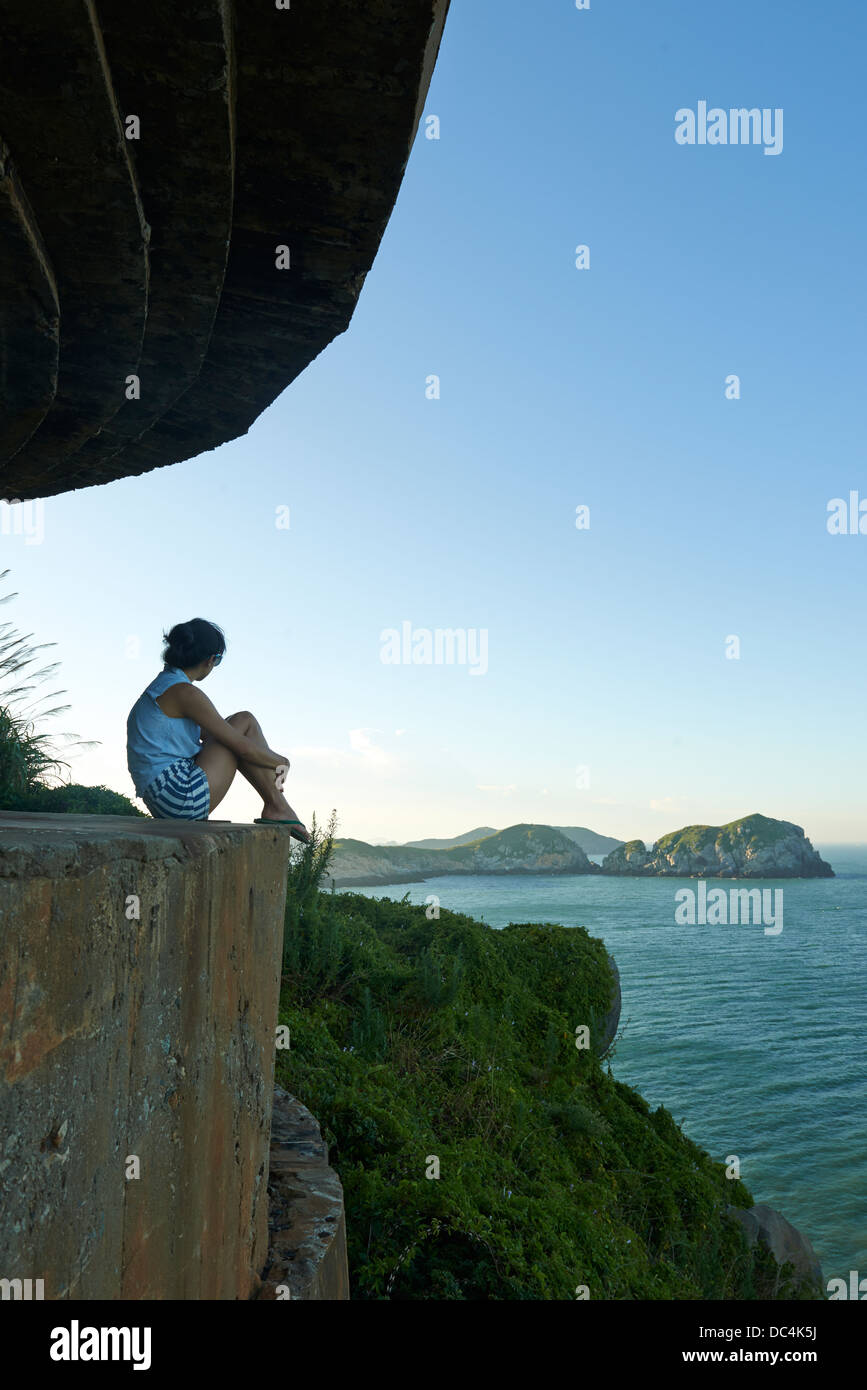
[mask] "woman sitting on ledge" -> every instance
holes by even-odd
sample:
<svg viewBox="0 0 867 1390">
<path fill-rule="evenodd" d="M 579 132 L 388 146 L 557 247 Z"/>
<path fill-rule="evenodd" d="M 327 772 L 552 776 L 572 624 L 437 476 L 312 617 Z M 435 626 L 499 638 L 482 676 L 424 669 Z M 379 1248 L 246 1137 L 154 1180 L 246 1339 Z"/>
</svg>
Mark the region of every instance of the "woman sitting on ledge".
<svg viewBox="0 0 867 1390">
<path fill-rule="evenodd" d="M 224 720 L 209 699 L 192 684 L 203 681 L 221 661 L 227 645 L 221 630 L 205 620 L 197 618 L 177 625 L 164 635 L 163 670 L 134 704 L 127 721 L 127 764 L 137 793 L 154 818 L 204 820 L 224 798 L 238 770 L 263 797 L 263 811 L 256 824 L 287 824 L 293 837 L 308 843 L 310 836 L 280 790 L 290 762 L 269 748 L 259 723 L 249 711 L 236 712 Z"/>
</svg>

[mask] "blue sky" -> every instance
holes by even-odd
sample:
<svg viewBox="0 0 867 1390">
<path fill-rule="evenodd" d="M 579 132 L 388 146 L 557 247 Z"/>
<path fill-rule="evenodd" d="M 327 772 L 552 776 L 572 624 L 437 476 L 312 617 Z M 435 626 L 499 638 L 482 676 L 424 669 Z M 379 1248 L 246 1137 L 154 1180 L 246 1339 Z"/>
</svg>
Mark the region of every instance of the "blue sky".
<svg viewBox="0 0 867 1390">
<path fill-rule="evenodd" d="M 226 630 L 228 657 L 202 687 L 223 714 L 250 707 L 292 767 L 286 793 L 304 819 L 337 808 L 343 834 L 394 841 L 525 821 L 585 825 L 621 837 L 650 839 L 688 822 L 721 822 L 755 811 L 799 822 L 816 842 L 864 840 L 864 577 L 867 535 L 829 536 L 828 501 L 867 489 L 864 455 L 865 310 L 862 82 L 867 16 L 854 2 L 833 7 L 601 3 L 454 0 L 425 113 L 440 117 L 439 141 L 420 130 L 393 216 L 351 325 L 238 441 L 170 469 L 45 501 L 42 543 L 2 534 L 0 556 L 18 596 L 0 615 L 53 648 L 71 711 L 53 724 L 102 745 L 72 762 L 72 776 L 132 794 L 124 748 L 126 712 L 160 668 L 161 630 L 196 615 Z M 783 108 L 784 146 L 776 157 L 755 146 L 680 146 L 674 139 L 676 110 L 708 106 Z M 380 634 L 401 624 L 487 634 L 487 671 L 474 676 L 468 665 L 384 665 Z M 259 813 L 255 795 L 240 778 L 217 814 L 241 821 Z M 590 246 L 590 269 L 575 268 L 576 245 Z M 740 376 L 740 400 L 725 399 L 728 375 Z M 590 529 L 575 528 L 577 506 L 590 507 Z M 739 637 L 740 659 L 726 659 L 727 637 Z M 440 377 L 440 399 L 425 394 L 430 375 Z M 289 529 L 274 525 L 279 506 L 289 507 Z"/>
</svg>

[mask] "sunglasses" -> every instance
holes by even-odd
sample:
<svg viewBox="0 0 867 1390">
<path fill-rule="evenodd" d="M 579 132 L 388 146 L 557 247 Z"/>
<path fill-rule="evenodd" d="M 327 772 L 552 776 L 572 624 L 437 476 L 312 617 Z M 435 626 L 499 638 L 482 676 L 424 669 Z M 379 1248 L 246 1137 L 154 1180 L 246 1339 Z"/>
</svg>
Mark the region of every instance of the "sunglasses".
<svg viewBox="0 0 867 1390">
<path fill-rule="evenodd" d="M 219 666 L 222 660 L 223 653 L 219 653 L 214 655 L 214 667 Z"/>
</svg>

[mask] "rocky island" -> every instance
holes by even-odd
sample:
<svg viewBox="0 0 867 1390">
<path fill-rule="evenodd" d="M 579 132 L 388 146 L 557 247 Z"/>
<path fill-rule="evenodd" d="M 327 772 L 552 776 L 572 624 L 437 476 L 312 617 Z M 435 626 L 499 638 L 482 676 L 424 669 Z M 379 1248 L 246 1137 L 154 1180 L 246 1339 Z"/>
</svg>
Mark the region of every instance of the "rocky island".
<svg viewBox="0 0 867 1390">
<path fill-rule="evenodd" d="M 416 845 L 376 845 L 353 839 L 336 840 L 330 878 L 337 887 L 416 882 L 441 875 L 504 874 L 542 874 L 750 878 L 809 878 L 834 876 L 832 867 L 821 859 L 801 827 L 756 813 L 722 826 L 692 825 L 664 835 L 649 848 L 639 838 L 620 844 L 606 856 L 601 866 L 594 864 L 566 828 L 528 824 L 519 824 L 497 832 L 481 829 L 476 839 L 459 838 L 439 842 L 443 849 Z"/>
<path fill-rule="evenodd" d="M 692 825 L 663 836 L 648 850 L 642 840 L 632 840 L 610 853 L 603 862 L 602 873 L 613 875 L 739 878 L 809 878 L 834 876 L 832 867 L 820 858 L 801 827 L 758 814 L 754 814 L 722 826 Z"/>
</svg>

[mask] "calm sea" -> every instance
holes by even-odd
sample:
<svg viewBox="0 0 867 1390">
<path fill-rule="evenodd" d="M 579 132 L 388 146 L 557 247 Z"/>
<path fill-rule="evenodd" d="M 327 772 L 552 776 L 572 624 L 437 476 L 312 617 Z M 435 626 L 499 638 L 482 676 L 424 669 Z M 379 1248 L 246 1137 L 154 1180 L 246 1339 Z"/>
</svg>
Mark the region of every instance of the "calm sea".
<svg viewBox="0 0 867 1390">
<path fill-rule="evenodd" d="M 867 976 L 867 846 L 816 846 L 837 875 L 827 880 L 708 881 L 708 888 L 754 887 L 783 890 L 783 931 L 766 935 L 763 925 L 676 925 L 676 890 L 697 887 L 696 880 L 487 876 L 430 878 L 424 882 L 352 890 L 419 903 L 435 894 L 442 907 L 472 915 L 494 927 L 540 921 L 583 926 L 606 943 L 620 970 L 623 998 L 620 1039 L 611 1065 L 614 1075 L 637 1088 L 652 1106 L 665 1105 L 691 1138 L 719 1160 L 738 1154 L 742 1176 L 756 1200 L 777 1208 L 813 1242 L 827 1279 L 857 1270 L 867 1277 Z"/>
</svg>

